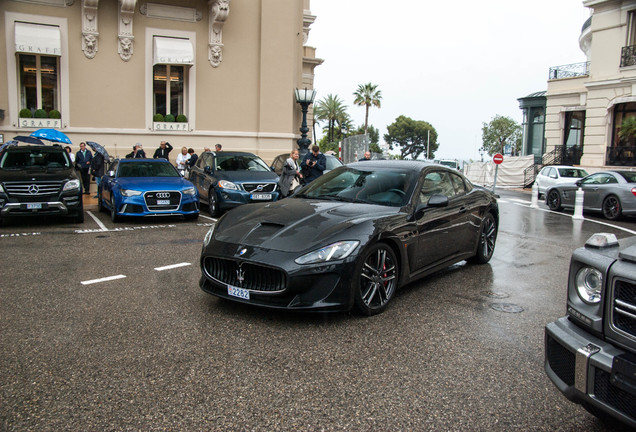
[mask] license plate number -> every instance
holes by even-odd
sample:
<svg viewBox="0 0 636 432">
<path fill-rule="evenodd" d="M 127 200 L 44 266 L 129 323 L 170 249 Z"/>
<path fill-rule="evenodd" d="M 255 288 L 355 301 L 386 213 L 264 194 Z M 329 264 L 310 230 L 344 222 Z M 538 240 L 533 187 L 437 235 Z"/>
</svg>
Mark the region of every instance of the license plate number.
<svg viewBox="0 0 636 432">
<path fill-rule="evenodd" d="M 256 193 L 251 195 L 251 199 L 254 200 L 270 200 L 272 199 L 272 195 L 268 193 Z"/>
<path fill-rule="evenodd" d="M 27 209 L 40 209 L 42 208 L 42 204 L 40 203 L 27 203 Z"/>
<path fill-rule="evenodd" d="M 228 295 L 248 300 L 250 299 L 250 295 L 249 290 L 244 289 L 230 286 L 228 286 Z"/>
<path fill-rule="evenodd" d="M 157 205 L 168 205 L 170 204 L 170 200 L 157 200 Z"/>
</svg>

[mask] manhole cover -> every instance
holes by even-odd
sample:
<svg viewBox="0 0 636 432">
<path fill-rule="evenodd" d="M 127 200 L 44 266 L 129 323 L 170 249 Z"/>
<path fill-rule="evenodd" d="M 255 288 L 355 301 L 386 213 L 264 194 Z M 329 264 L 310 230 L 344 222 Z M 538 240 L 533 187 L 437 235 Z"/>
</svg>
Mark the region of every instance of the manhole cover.
<svg viewBox="0 0 636 432">
<path fill-rule="evenodd" d="M 494 298 L 501 299 L 509 297 L 509 295 L 505 293 L 491 291 L 489 290 L 485 291 L 483 291 L 482 294 L 488 297 Z"/>
<path fill-rule="evenodd" d="M 508 303 L 494 303 L 490 305 L 491 308 L 497 311 L 508 313 L 519 313 L 523 311 L 523 308 L 517 305 Z"/>
</svg>

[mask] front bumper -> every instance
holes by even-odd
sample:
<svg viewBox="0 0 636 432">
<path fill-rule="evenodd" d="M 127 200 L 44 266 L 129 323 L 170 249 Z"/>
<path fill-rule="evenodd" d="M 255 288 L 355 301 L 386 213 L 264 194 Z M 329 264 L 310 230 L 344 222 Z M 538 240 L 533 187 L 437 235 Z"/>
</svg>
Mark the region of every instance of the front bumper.
<svg viewBox="0 0 636 432">
<path fill-rule="evenodd" d="M 117 215 L 125 217 L 162 216 L 185 215 L 183 216 L 199 214 L 199 203 L 198 196 L 182 194 L 179 202 L 173 205 L 166 206 L 164 210 L 161 206 L 149 207 L 143 195 L 125 197 L 120 195 L 120 199 L 117 205 Z"/>
<path fill-rule="evenodd" d="M 593 336 L 571 322 L 566 316 L 546 325 L 545 331 L 545 371 L 556 386 L 568 399 L 609 415 L 635 428 L 636 424 L 636 380 L 617 368 L 617 357 L 619 365 L 622 358 L 629 358 L 630 354 L 612 344 Z"/>
<path fill-rule="evenodd" d="M 65 194 L 46 201 L 18 201 L 14 199 L 10 199 L 5 196 L 0 194 L 0 216 L 4 217 L 21 216 L 58 215 L 69 215 L 83 211 L 82 196 L 78 194 Z"/>
<path fill-rule="evenodd" d="M 225 211 L 241 205 L 250 203 L 273 202 L 279 200 L 279 192 L 277 191 L 266 193 L 271 195 L 271 199 L 253 199 L 253 193 L 243 191 L 224 189 L 215 189 L 217 196 L 217 202 L 220 209 Z"/>
<path fill-rule="evenodd" d="M 349 311 L 353 306 L 354 301 L 352 285 L 355 269 L 355 257 L 349 257 L 344 260 L 329 264 L 297 265 L 294 260 L 299 254 L 253 248 L 245 248 L 240 245 L 215 242 L 202 251 L 200 263 L 202 271 L 199 285 L 201 289 L 207 293 L 230 300 L 268 308 L 304 311 Z M 249 300 L 229 295 L 229 288 L 239 288 L 249 291 Z M 276 286 L 269 291 L 273 280 Z M 240 252 L 245 249 L 249 250 L 241 256 Z M 237 278 L 237 272 L 242 272 L 241 278 Z"/>
</svg>

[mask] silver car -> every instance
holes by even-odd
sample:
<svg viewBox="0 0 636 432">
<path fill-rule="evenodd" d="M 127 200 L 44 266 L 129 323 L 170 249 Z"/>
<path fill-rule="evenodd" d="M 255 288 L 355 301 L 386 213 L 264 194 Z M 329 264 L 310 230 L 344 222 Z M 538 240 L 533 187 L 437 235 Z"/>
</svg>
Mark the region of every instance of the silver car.
<svg viewBox="0 0 636 432">
<path fill-rule="evenodd" d="M 569 183 L 573 183 L 578 179 L 586 177 L 589 174 L 584 169 L 565 165 L 550 165 L 542 168 L 542 169 L 537 175 L 535 181 L 538 187 L 539 196 L 543 195 L 547 189 L 558 184 Z"/>
<path fill-rule="evenodd" d="M 564 208 L 574 209 L 576 192 L 579 187 L 584 191 L 583 211 L 601 212 L 608 220 L 615 220 L 624 215 L 636 215 L 636 172 L 628 171 L 602 171 L 590 175 L 573 183 L 556 185 L 546 189 L 546 203 L 551 210 L 558 211 Z"/>
</svg>

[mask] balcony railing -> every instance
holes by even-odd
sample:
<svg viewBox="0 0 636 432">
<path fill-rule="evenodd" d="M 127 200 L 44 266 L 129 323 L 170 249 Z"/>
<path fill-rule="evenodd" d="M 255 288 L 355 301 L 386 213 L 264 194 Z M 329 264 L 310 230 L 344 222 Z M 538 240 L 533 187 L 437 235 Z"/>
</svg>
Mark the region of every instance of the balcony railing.
<svg viewBox="0 0 636 432">
<path fill-rule="evenodd" d="M 636 166 L 636 147 L 626 146 L 620 146 L 616 147 L 611 147 L 607 148 L 606 164 L 612 166 Z"/>
<path fill-rule="evenodd" d="M 626 46 L 622 47 L 621 54 L 621 62 L 620 67 L 636 66 L 636 45 L 632 45 L 630 46 Z"/>
<path fill-rule="evenodd" d="M 589 70 L 590 62 L 581 62 L 583 63 L 578 63 L 553 67 L 550 68 L 549 73 L 549 80 L 553 80 L 560 79 L 578 77 L 585 76 L 589 75 Z"/>
</svg>

